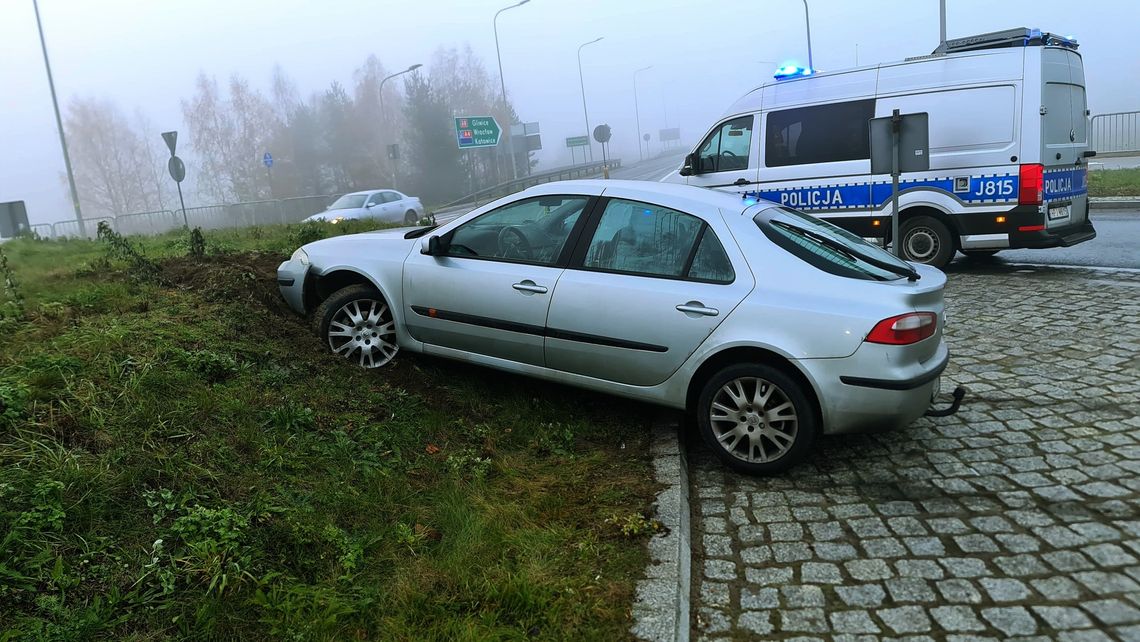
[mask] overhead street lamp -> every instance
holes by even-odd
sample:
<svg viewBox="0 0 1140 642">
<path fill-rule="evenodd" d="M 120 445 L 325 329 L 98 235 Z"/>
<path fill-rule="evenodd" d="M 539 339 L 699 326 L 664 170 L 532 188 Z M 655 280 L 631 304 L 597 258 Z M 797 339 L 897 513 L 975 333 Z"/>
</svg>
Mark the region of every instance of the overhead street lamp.
<svg viewBox="0 0 1140 642">
<path fill-rule="evenodd" d="M 80 236 L 86 236 L 86 231 L 67 145 L 64 128 L 62 122 L 42 26 L 37 0 L 33 0 L 33 4 L 37 25 L 54 112 L 55 117 L 72 200 Z"/>
<path fill-rule="evenodd" d="M 505 81 L 503 73 L 497 28 L 497 20 L 500 14 L 510 9 L 519 7 L 529 2 L 531 0 L 522 0 L 514 4 L 503 8 L 496 12 L 493 19 L 493 26 L 501 89 L 501 98 L 505 110 L 507 104 L 507 100 L 505 90 Z M 518 179 L 517 165 L 512 140 L 511 147 L 511 162 L 514 179 Z"/>
<path fill-rule="evenodd" d="M 410 72 L 414 71 L 423 65 L 418 63 L 410 66 L 404 70 L 390 75 L 382 79 L 379 86 L 379 91 L 382 116 L 385 126 L 388 126 L 387 116 L 384 99 L 383 87 L 386 82 L 391 79 Z M 392 187 L 395 188 L 396 176 L 396 159 L 391 159 Z"/>
<path fill-rule="evenodd" d="M 637 86 L 637 76 L 640 72 L 651 69 L 654 66 L 650 65 L 636 70 L 633 75 L 635 106 L 635 118 L 637 125 L 637 140 L 639 148 L 639 160 L 644 160 L 644 157 L 642 153 L 642 135 L 640 125 Z"/>
<path fill-rule="evenodd" d="M 598 38 L 580 45 L 578 49 L 578 62 L 580 79 L 580 83 L 587 137 L 591 160 L 593 160 L 592 153 L 592 145 L 590 127 L 585 93 L 584 88 L 584 81 L 582 72 L 581 57 L 581 52 L 584 47 L 600 41 L 605 37 L 598 37 Z"/>
<path fill-rule="evenodd" d="M 805 22 L 807 42 L 808 60 L 808 69 L 814 71 L 812 59 L 810 28 L 810 18 L 807 0 L 803 0 L 805 15 Z"/>
</svg>

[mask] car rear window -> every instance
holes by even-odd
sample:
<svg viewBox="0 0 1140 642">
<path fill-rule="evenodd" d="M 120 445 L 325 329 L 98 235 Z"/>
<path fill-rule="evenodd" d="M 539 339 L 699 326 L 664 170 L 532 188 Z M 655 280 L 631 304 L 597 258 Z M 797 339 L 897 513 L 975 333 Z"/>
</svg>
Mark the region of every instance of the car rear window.
<svg viewBox="0 0 1140 642">
<path fill-rule="evenodd" d="M 766 236 L 783 249 L 821 270 L 841 276 L 867 280 L 895 280 L 913 272 L 913 267 L 882 249 L 836 226 L 801 212 L 783 207 L 771 207 L 757 214 L 754 220 Z"/>
</svg>

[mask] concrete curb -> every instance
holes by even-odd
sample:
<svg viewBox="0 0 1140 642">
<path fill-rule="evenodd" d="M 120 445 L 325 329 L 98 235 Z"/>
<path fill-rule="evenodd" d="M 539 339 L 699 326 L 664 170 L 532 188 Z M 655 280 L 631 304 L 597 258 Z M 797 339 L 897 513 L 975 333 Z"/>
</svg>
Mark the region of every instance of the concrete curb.
<svg viewBox="0 0 1140 642">
<path fill-rule="evenodd" d="M 652 450 L 655 479 L 666 487 L 656 495 L 655 515 L 666 531 L 653 536 L 648 545 L 651 560 L 644 579 L 638 582 L 632 612 L 634 623 L 630 630 L 637 639 L 659 642 L 689 642 L 691 547 L 688 471 L 681 428 L 673 416 L 663 416 L 654 421 Z"/>
<path fill-rule="evenodd" d="M 1140 210 L 1140 197 L 1134 198 L 1094 198 L 1090 199 L 1090 208 L 1094 210 L 1134 209 Z"/>
</svg>

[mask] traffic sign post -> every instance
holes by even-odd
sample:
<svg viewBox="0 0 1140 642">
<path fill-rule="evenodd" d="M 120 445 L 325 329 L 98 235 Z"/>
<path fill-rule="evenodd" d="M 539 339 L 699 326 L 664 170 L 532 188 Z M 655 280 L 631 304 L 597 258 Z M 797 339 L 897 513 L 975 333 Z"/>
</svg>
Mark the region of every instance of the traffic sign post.
<svg viewBox="0 0 1140 642">
<path fill-rule="evenodd" d="M 168 162 L 168 171 L 176 184 L 184 220 L 184 226 L 189 229 L 188 221 L 181 187 L 181 183 L 185 178 L 186 172 L 184 163 L 176 154 L 177 137 L 178 135 L 177 131 L 171 131 L 169 132 L 163 132 L 161 135 L 170 152 L 171 156 Z"/>
<path fill-rule="evenodd" d="M 612 135 L 611 128 L 606 124 L 600 124 L 594 130 L 593 135 L 595 140 L 601 144 L 603 159 L 603 176 L 606 180 L 609 178 L 607 154 L 607 147 Z"/>
<path fill-rule="evenodd" d="M 274 161 L 271 153 L 267 151 L 262 157 L 262 161 L 267 170 L 267 178 L 270 189 L 270 198 L 273 198 L 273 193 L 272 168 Z"/>
<path fill-rule="evenodd" d="M 928 112 L 901 114 L 899 109 L 894 109 L 891 116 L 869 119 L 871 174 L 891 174 L 892 180 L 891 248 L 895 256 L 902 257 L 902 244 L 899 234 L 899 215 L 898 206 L 899 176 L 905 172 L 929 171 Z"/>
</svg>

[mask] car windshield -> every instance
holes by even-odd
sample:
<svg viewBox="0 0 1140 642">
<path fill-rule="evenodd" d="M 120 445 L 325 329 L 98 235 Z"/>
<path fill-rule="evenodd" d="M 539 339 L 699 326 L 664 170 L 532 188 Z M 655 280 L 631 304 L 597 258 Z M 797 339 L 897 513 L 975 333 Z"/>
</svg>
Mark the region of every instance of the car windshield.
<svg viewBox="0 0 1140 642">
<path fill-rule="evenodd" d="M 367 194 L 349 194 L 343 196 L 336 200 L 333 204 L 328 207 L 331 210 L 361 208 L 364 204 Z"/>
<path fill-rule="evenodd" d="M 795 255 L 823 270 L 843 276 L 877 280 L 892 280 L 915 274 L 914 268 L 881 248 L 836 226 L 801 212 L 786 207 L 773 207 L 757 216 L 755 220 L 765 234 L 774 242 Z"/>
</svg>

